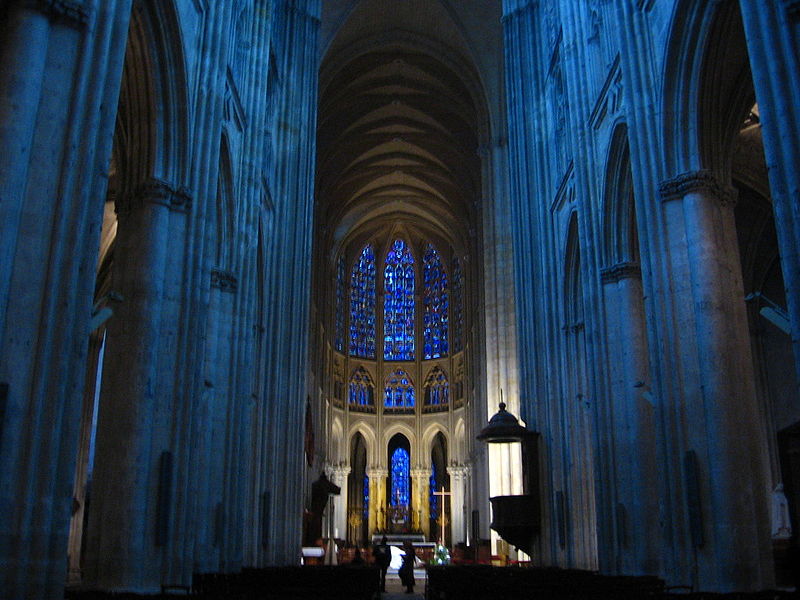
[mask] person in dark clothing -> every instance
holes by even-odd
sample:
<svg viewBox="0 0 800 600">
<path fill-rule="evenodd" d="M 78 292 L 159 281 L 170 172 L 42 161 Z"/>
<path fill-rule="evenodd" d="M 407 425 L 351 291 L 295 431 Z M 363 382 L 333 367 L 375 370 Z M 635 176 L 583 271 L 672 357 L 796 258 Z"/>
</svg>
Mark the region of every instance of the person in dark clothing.
<svg viewBox="0 0 800 600">
<path fill-rule="evenodd" d="M 391 561 L 391 551 L 387 542 L 387 538 L 384 534 L 379 544 L 374 547 L 373 551 L 373 555 L 375 563 L 380 569 L 380 579 L 381 593 L 386 591 L 385 581 L 386 579 L 386 574 Z"/>
<path fill-rule="evenodd" d="M 352 565 L 361 565 L 365 564 L 365 562 L 362 556 L 361 551 L 359 547 L 356 547 L 354 557 L 351 562 Z"/>
<path fill-rule="evenodd" d="M 416 557 L 413 545 L 410 541 L 407 541 L 404 546 L 405 553 L 402 560 L 402 564 L 398 572 L 402 583 L 406 588 L 406 593 L 411 594 L 415 585 L 414 572 L 414 565 Z"/>
</svg>

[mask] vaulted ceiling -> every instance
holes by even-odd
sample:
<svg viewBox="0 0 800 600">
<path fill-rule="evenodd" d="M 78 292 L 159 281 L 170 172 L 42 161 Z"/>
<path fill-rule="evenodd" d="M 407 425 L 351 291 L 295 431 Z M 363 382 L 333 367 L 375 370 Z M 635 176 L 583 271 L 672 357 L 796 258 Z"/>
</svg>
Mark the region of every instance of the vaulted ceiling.
<svg viewBox="0 0 800 600">
<path fill-rule="evenodd" d="M 469 91 L 457 75 L 432 56 L 400 47 L 384 47 L 357 56 L 339 68 L 326 83 L 319 103 L 317 177 L 318 221 L 325 224 L 332 237 L 329 241 L 334 245 L 347 237 L 402 221 L 417 228 L 438 230 L 438 235 L 453 242 L 458 230 L 465 231 L 475 225 L 475 201 L 479 197 L 481 168 L 476 110 Z"/>
</svg>

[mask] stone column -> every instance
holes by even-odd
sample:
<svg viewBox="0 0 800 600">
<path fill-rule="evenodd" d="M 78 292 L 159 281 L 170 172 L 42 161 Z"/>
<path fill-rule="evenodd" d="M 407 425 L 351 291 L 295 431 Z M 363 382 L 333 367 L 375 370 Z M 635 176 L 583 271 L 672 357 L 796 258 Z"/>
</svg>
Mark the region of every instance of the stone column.
<svg viewBox="0 0 800 600">
<path fill-rule="evenodd" d="M 430 484 L 431 469 L 418 467 L 410 470 L 410 474 L 412 481 L 412 496 L 411 501 L 412 523 L 418 523 L 420 528 L 423 532 L 427 539 L 431 539 L 432 532 L 430 530 L 429 483 Z"/>
<path fill-rule="evenodd" d="M 772 585 L 767 490 L 764 453 L 767 447 L 759 422 L 748 328 L 733 210 L 736 191 L 720 184 L 711 172 L 700 169 L 662 182 L 660 190 L 664 203 L 680 202 L 680 209 L 670 210 L 672 236 L 680 236 L 671 248 L 676 267 L 673 278 L 684 279 L 683 295 L 674 299 L 693 328 L 683 334 L 694 338 L 693 353 L 681 357 L 687 364 L 688 405 L 682 411 L 687 432 L 687 450 L 697 455 L 698 472 L 696 478 L 691 474 L 688 454 L 684 462 L 685 485 L 691 490 L 695 478 L 699 487 L 700 507 L 687 506 L 690 523 L 693 511 L 701 511 L 700 523 L 691 529 L 699 567 L 701 589 L 741 590 L 762 589 Z M 682 213 L 684 226 L 677 228 L 676 221 Z"/>
<path fill-rule="evenodd" d="M 366 470 L 369 481 L 369 503 L 368 532 L 368 541 L 374 533 L 380 528 L 385 528 L 386 508 L 386 482 L 388 475 L 388 470 L 374 467 Z"/>
<path fill-rule="evenodd" d="M 12 274 L 5 270 L 13 267 L 20 219 L 22 212 L 25 187 L 42 87 L 48 50 L 50 24 L 46 12 L 35 9 L 33 3 L 17 2 L 7 9 L 2 27 L 2 45 L 0 51 L 6 68 L 0 69 L 0 147 L 5 149 L 0 156 L 0 244 L 0 307 L 7 307 Z M 4 308 L 0 313 L 0 338 L 4 335 L 6 312 Z"/>
<path fill-rule="evenodd" d="M 161 452 L 169 450 L 168 423 L 155 422 L 154 417 L 159 403 L 165 401 L 156 388 L 159 354 L 165 350 L 161 336 L 161 308 L 164 297 L 171 208 L 186 210 L 190 204 L 188 197 L 164 181 L 152 179 L 141 184 L 117 205 L 119 222 L 115 253 L 114 287 L 123 297 L 114 319 L 109 321 L 104 375 L 98 421 L 96 455 L 87 554 L 86 583 L 100 588 L 146 592 L 157 591 L 160 585 L 160 556 L 156 531 L 156 512 L 172 510 L 171 504 L 159 504 L 157 496 Z M 166 487 L 174 485 L 170 473 Z M 162 515 L 168 525 L 170 517 Z"/>
<path fill-rule="evenodd" d="M 0 598 L 63 598 L 73 488 L 98 243 L 108 179 L 107 174 L 131 2 L 9 0 L 3 3 L 0 25 L 0 149 L 0 318 L 0 514 Z"/>
<path fill-rule="evenodd" d="M 779 2 L 759 2 L 755 0 L 740 0 L 740 4 L 754 85 L 757 98 L 773 207 L 791 327 L 791 338 L 794 349 L 796 380 L 800 383 L 800 212 L 798 208 L 798 196 L 800 192 L 800 171 L 797 167 L 800 162 L 800 113 L 797 108 L 797 99 L 800 95 L 800 3 L 790 0 Z"/>
<path fill-rule="evenodd" d="M 340 494 L 336 499 L 333 521 L 334 531 L 334 537 L 342 539 L 347 539 L 348 523 L 347 519 L 348 493 L 348 476 L 351 471 L 351 467 L 343 465 L 332 465 L 326 466 L 325 470 L 331 482 L 341 488 Z"/>
<path fill-rule="evenodd" d="M 464 465 L 455 465 L 446 468 L 450 478 L 450 491 L 452 495 L 449 497 L 451 529 L 452 538 L 449 545 L 453 547 L 460 542 L 466 542 L 466 522 L 465 518 L 466 510 L 466 485 L 470 470 L 468 466 Z"/>
<path fill-rule="evenodd" d="M 258 425 L 264 444 L 257 489 L 269 489 L 277 477 L 301 477 L 303 470 L 303 429 L 305 400 L 307 396 L 308 336 L 310 312 L 310 275 L 311 270 L 318 73 L 317 39 L 320 26 L 321 0 L 277 0 L 271 3 L 273 42 L 279 78 L 275 101 L 274 159 L 267 177 L 274 206 L 274 227 L 264 273 L 267 284 L 265 315 L 265 338 L 276 342 L 265 345 L 264 396 L 268 405 Z M 271 509 L 276 517 L 269 521 L 268 544 L 259 551 L 258 564 L 295 564 L 299 553 L 302 524 L 302 486 L 291 486 L 272 497 Z"/>
<path fill-rule="evenodd" d="M 655 449 L 655 428 L 652 405 L 643 394 L 649 393 L 649 358 L 640 265 L 633 263 L 620 263 L 601 270 L 606 312 L 606 333 L 610 352 L 616 359 L 609 361 L 610 375 L 609 401 L 613 433 L 609 441 L 613 446 L 613 459 L 615 466 L 615 488 L 609 497 L 614 498 L 615 547 L 616 569 L 619 573 L 642 575 L 658 573 L 660 548 L 658 520 L 653 516 L 658 514 L 657 469 Z"/>
</svg>

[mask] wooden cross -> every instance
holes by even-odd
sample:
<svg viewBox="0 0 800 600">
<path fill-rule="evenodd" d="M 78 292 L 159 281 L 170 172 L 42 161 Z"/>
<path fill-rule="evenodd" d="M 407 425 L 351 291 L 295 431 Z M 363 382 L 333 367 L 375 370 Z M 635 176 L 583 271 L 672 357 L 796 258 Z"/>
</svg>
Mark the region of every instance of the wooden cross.
<svg viewBox="0 0 800 600">
<path fill-rule="evenodd" d="M 440 508 L 440 517 L 439 521 L 441 525 L 441 537 L 440 541 L 442 545 L 445 545 L 445 526 L 447 522 L 445 515 L 445 504 L 446 496 L 450 496 L 453 494 L 450 492 L 446 492 L 443 485 L 440 492 L 433 492 L 433 495 L 442 497 L 442 505 Z"/>
</svg>

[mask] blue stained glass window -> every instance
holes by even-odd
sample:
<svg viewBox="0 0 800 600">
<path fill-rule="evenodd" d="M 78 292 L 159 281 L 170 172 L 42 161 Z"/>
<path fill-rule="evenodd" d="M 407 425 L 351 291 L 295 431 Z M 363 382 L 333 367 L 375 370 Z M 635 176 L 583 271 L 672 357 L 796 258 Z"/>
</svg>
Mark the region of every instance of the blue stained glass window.
<svg viewBox="0 0 800 600">
<path fill-rule="evenodd" d="M 384 360 L 414 360 L 414 293 L 415 289 L 414 272 L 414 257 L 405 241 L 397 239 L 393 244 L 387 256 L 384 273 Z"/>
<path fill-rule="evenodd" d="M 438 253 L 432 244 L 427 244 L 425 251 L 423 263 L 424 285 L 424 317 L 423 324 L 424 350 L 423 355 L 425 359 L 439 358 L 448 355 L 448 287 L 447 274 L 444 269 Z"/>
<path fill-rule="evenodd" d="M 405 371 L 401 369 L 397 369 L 386 379 L 384 406 L 388 408 L 413 408 L 415 404 L 414 391 L 413 384 Z"/>
<path fill-rule="evenodd" d="M 373 245 L 369 244 L 364 247 L 358 260 L 353 267 L 351 275 L 351 294 L 350 305 L 351 309 L 350 322 L 350 344 L 349 349 L 350 355 L 365 358 L 375 358 L 375 311 L 376 305 L 375 282 L 375 264 Z"/>
<path fill-rule="evenodd" d="M 408 451 L 399 446 L 393 453 L 391 459 L 391 489 L 390 504 L 393 506 L 409 506 L 409 471 L 410 459 Z"/>
<path fill-rule="evenodd" d="M 439 514 L 438 509 L 438 504 L 440 496 L 435 495 L 434 492 L 438 491 L 437 474 L 436 464 L 434 460 L 432 463 L 432 470 L 429 482 L 429 495 L 430 515 L 431 519 L 436 520 Z"/>
<path fill-rule="evenodd" d="M 464 329 L 463 316 L 463 277 L 460 263 L 458 258 L 454 258 L 452 265 L 452 314 L 453 330 L 452 334 L 453 344 L 453 351 L 458 352 L 462 350 L 464 345 L 464 337 L 463 333 Z"/>
<path fill-rule="evenodd" d="M 363 481 L 363 494 L 362 515 L 364 519 L 368 519 L 369 511 L 369 497 L 370 499 L 369 490 L 369 478 L 365 473 Z"/>
<path fill-rule="evenodd" d="M 446 406 L 449 401 L 449 385 L 448 380 L 445 374 L 439 367 L 435 367 L 430 373 L 427 378 L 424 385 L 424 406 Z"/>
<path fill-rule="evenodd" d="M 362 367 L 358 367 L 354 372 L 350 380 L 349 389 L 349 404 L 353 407 L 359 407 L 374 406 L 374 386 L 368 372 Z"/>
<path fill-rule="evenodd" d="M 335 349 L 340 352 L 344 352 L 345 322 L 345 260 L 343 256 L 339 256 L 336 265 L 336 274 L 335 321 Z"/>
</svg>

